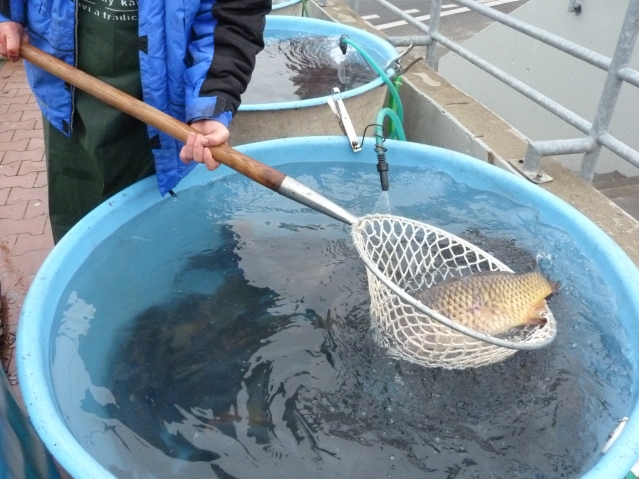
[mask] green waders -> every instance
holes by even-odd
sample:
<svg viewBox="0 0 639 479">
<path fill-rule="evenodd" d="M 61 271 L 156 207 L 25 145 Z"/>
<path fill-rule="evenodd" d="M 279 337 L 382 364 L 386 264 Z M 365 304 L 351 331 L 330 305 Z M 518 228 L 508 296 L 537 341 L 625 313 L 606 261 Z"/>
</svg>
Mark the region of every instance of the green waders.
<svg viewBox="0 0 639 479">
<path fill-rule="evenodd" d="M 139 180 L 155 173 L 155 168 L 146 126 L 129 116 L 76 89 L 74 99 L 73 133 L 69 138 L 44 119 L 44 131 L 48 178 L 50 219 L 55 243 L 85 215 L 105 200 Z M 80 0 L 78 8 L 77 46 L 78 68 L 139 99 L 142 97 L 138 52 L 137 5 L 113 7 L 105 0 L 90 2 Z M 134 2 L 129 0 L 117 4 Z"/>
</svg>

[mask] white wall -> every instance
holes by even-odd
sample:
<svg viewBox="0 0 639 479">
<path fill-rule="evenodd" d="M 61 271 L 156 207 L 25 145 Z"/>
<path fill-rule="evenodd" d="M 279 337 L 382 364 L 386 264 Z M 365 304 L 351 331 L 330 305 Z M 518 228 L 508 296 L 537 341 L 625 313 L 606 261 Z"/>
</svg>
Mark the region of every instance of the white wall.
<svg viewBox="0 0 639 479">
<path fill-rule="evenodd" d="M 563 105 L 592 123 L 607 73 L 498 23 L 494 23 L 464 43 L 464 47 Z M 440 59 L 439 73 L 456 86 L 481 102 L 532 140 L 547 140 L 565 138 L 580 138 L 584 135 L 555 116 L 455 54 L 449 52 Z M 582 5 L 582 13 L 578 16 L 567 11 L 569 0 L 529 0 L 526 4 L 512 12 L 511 16 L 556 34 L 608 57 L 612 57 L 619 32 L 628 4 L 628 0 L 578 0 Z M 617 138 L 639 151 L 639 89 L 624 83 L 609 130 Z M 617 170 L 629 176 L 639 175 L 639 170 L 604 148 L 596 172 L 603 173 Z M 572 170 L 578 171 L 582 154 L 556 157 Z M 639 47 L 635 47 L 630 67 L 639 70 Z"/>
</svg>

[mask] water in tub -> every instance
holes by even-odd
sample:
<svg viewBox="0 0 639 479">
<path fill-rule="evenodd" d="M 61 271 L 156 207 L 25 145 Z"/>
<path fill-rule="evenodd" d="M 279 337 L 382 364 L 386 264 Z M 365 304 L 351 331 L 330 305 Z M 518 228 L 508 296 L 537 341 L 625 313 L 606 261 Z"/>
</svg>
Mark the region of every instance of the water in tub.
<svg viewBox="0 0 639 479">
<path fill-rule="evenodd" d="M 258 55 L 252 81 L 242 97 L 242 102 L 246 105 L 288 102 L 322 97 L 331 95 L 333 88 L 337 87 L 343 92 L 353 89 L 375 80 L 377 76 L 358 52 L 349 46 L 344 56 L 339 47 L 339 36 L 308 36 L 288 38 L 278 38 L 277 31 L 265 38 L 265 49 Z M 383 66 L 380 56 L 373 49 L 367 52 Z"/>
<path fill-rule="evenodd" d="M 545 275 L 565 285 L 549 302 L 558 322 L 558 339 L 547 349 L 518 353 L 501 363 L 462 371 L 427 369 L 389 356 L 371 337 L 365 268 L 353 248 L 345 226 L 236 175 L 185 191 L 141 214 L 100 245 L 70 283 L 58 308 L 53 364 L 55 394 L 71 431 L 86 450 L 118 478 L 218 477 L 231 478 L 538 478 L 577 477 L 595 464 L 608 435 L 635 402 L 628 344 L 617 307 L 597 265 L 558 227 L 541 224 L 535 210 L 492 192 L 478 191 L 433 170 L 394 166 L 389 206 L 393 213 L 428 222 L 470 240 L 518 271 L 526 271 L 536 256 Z M 358 215 L 372 211 L 379 198 L 378 173 L 369 165 L 329 163 L 286 164 L 283 170 Z"/>
</svg>

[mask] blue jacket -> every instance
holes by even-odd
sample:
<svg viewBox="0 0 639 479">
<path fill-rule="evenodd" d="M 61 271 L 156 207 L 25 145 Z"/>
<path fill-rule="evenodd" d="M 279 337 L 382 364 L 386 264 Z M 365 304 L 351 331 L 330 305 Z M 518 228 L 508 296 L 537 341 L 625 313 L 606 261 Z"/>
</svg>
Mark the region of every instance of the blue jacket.
<svg viewBox="0 0 639 479">
<path fill-rule="evenodd" d="M 240 95 L 245 91 L 255 65 L 255 57 L 263 47 L 263 34 L 265 19 L 271 8 L 271 0 L 138 0 L 139 55 L 144 102 L 184 122 L 206 119 L 214 119 L 228 125 L 240 104 Z M 0 21 L 17 21 L 26 27 L 30 43 L 70 64 L 75 65 L 76 40 L 75 35 L 77 1 L 63 0 L 0 0 Z M 44 114 L 52 124 L 69 136 L 73 129 L 73 87 L 32 65 L 24 63 L 28 81 Z M 162 195 L 174 187 L 195 165 L 182 163 L 178 155 L 183 144 L 149 126 L 148 131 L 155 159 L 159 187 Z"/>
</svg>

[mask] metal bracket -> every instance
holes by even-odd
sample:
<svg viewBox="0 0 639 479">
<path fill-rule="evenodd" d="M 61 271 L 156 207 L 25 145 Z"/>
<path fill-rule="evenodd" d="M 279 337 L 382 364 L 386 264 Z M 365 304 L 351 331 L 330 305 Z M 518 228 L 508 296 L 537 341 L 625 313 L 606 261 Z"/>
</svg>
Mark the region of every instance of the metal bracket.
<svg viewBox="0 0 639 479">
<path fill-rule="evenodd" d="M 353 126 L 344 104 L 341 98 L 341 92 L 336 86 L 333 90 L 332 95 L 327 101 L 329 106 L 338 120 L 340 126 L 345 135 L 347 136 L 354 152 L 357 152 L 361 150 L 361 146 L 358 140 Z"/>
<path fill-rule="evenodd" d="M 569 0 L 569 3 L 568 12 L 574 12 L 577 16 L 581 14 L 582 10 L 582 5 L 575 0 Z"/>
<path fill-rule="evenodd" d="M 386 66 L 385 71 L 392 69 L 394 72 L 394 76 L 398 76 L 402 75 L 412 67 L 413 65 L 422 60 L 426 57 L 419 57 L 413 60 L 405 67 L 401 67 L 401 59 L 409 53 L 415 46 L 414 42 L 411 42 L 407 49 L 401 53 L 395 58 L 390 60 Z"/>
<path fill-rule="evenodd" d="M 523 169 L 524 159 L 511 159 L 507 161 L 523 176 L 532 182 L 538 184 L 547 183 L 553 181 L 553 178 L 541 170 L 536 171 L 532 172 L 528 172 Z"/>
</svg>

